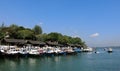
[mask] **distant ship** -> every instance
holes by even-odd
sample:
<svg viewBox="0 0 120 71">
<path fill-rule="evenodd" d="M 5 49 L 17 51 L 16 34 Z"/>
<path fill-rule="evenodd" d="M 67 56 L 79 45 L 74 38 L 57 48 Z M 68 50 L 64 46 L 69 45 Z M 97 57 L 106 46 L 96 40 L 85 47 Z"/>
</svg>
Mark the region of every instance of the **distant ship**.
<svg viewBox="0 0 120 71">
<path fill-rule="evenodd" d="M 113 52 L 112 48 L 108 48 L 107 52 L 109 53 Z"/>
</svg>

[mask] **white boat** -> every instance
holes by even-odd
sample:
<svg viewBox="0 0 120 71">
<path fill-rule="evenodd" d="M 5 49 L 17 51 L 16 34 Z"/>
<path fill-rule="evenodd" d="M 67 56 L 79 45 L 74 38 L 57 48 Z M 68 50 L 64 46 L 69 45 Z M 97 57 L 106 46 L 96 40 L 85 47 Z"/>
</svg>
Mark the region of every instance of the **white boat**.
<svg viewBox="0 0 120 71">
<path fill-rule="evenodd" d="M 46 52 L 50 54 L 55 52 L 53 51 L 55 50 L 50 49 L 52 50 L 49 50 Z"/>
<path fill-rule="evenodd" d="M 95 51 L 96 54 L 101 52 L 99 52 L 99 51 Z"/>
<path fill-rule="evenodd" d="M 74 48 L 72 49 L 76 52 L 81 52 L 81 49 L 79 48 Z"/>
<path fill-rule="evenodd" d="M 84 52 L 92 52 L 93 50 L 93 49 L 89 47 L 81 50 Z"/>
<path fill-rule="evenodd" d="M 20 52 L 19 48 L 11 48 L 8 50 L 4 50 L 4 53 L 9 54 L 16 54 Z"/>
<path fill-rule="evenodd" d="M 108 48 L 108 53 L 109 53 L 113 52 L 112 48 Z"/>
<path fill-rule="evenodd" d="M 19 53 L 25 55 L 23 54 L 28 54 L 27 50 L 23 49 L 21 49 Z"/>
<path fill-rule="evenodd" d="M 38 55 L 41 54 L 37 51 L 39 50 L 33 49 L 31 49 L 29 52 L 30 55 Z"/>
</svg>

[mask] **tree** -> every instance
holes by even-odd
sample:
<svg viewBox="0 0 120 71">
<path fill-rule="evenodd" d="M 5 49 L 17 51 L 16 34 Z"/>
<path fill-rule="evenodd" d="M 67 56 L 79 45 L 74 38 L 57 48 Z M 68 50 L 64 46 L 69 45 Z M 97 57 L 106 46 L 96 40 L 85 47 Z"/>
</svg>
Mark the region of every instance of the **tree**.
<svg viewBox="0 0 120 71">
<path fill-rule="evenodd" d="M 66 44 L 70 41 L 69 40 L 68 36 L 64 35 L 65 36 L 60 37 L 58 41 L 60 44 Z"/>
<path fill-rule="evenodd" d="M 48 41 L 58 41 L 59 39 L 62 35 L 59 33 L 53 32 L 49 34 L 48 33 L 47 40 Z"/>
<path fill-rule="evenodd" d="M 18 29 L 18 25 L 14 24 L 11 24 L 9 27 L 15 30 Z"/>
<path fill-rule="evenodd" d="M 45 42 L 47 39 L 47 34 L 45 33 L 43 34 L 36 35 L 36 38 L 37 40 Z"/>
<path fill-rule="evenodd" d="M 34 26 L 33 30 L 36 36 L 37 35 L 42 34 L 42 29 L 39 25 L 35 25 L 35 28 Z"/>
<path fill-rule="evenodd" d="M 76 38 L 72 38 L 72 43 L 75 44 L 81 44 L 82 42 L 82 40 L 78 37 L 74 37 Z"/>
<path fill-rule="evenodd" d="M 9 31 L 8 32 L 10 37 L 13 38 L 17 38 L 18 36 L 18 32 L 17 32 L 19 27 L 17 26 L 19 25 L 13 24 L 8 27 Z"/>
<path fill-rule="evenodd" d="M 22 30 L 18 31 L 18 35 L 20 36 L 17 36 L 21 39 L 34 39 L 35 37 L 33 34 L 33 32 L 29 30 L 25 29 L 26 30 Z"/>
<path fill-rule="evenodd" d="M 4 38 L 4 34 L 5 35 L 2 30 L 3 30 L 4 26 L 4 21 L 0 27 L 0 39 Z"/>
<path fill-rule="evenodd" d="M 0 33 L 0 41 L 3 37 L 4 39 L 5 34 L 4 33 Z"/>
<path fill-rule="evenodd" d="M 36 25 L 35 25 L 33 29 L 29 28 L 26 28 L 22 26 L 18 26 L 15 24 L 13 24 L 7 27 L 8 26 L 4 26 L 4 22 L 0 27 L 0 39 L 2 39 L 8 36 L 10 37 L 8 38 L 21 39 L 36 40 L 47 42 L 45 41 L 59 42 L 57 43 L 65 45 L 68 44 L 73 44 L 82 46 L 83 48 L 87 48 L 87 47 L 84 41 L 80 40 L 82 39 L 78 37 L 73 37 L 65 35 L 60 34 L 62 33 L 52 32 L 48 34 L 42 34 L 42 30 L 40 26 Z"/>
</svg>

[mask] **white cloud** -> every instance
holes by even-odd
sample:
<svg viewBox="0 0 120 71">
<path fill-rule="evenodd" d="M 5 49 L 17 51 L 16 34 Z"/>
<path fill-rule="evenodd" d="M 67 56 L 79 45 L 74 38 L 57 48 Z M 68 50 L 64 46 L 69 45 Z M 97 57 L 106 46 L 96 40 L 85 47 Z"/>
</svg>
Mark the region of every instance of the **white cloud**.
<svg viewBox="0 0 120 71">
<path fill-rule="evenodd" d="M 99 35 L 99 33 L 95 33 L 91 35 L 89 36 L 91 37 L 98 37 Z"/>
<path fill-rule="evenodd" d="M 40 23 L 36 24 L 40 26 L 44 24 L 43 22 L 39 22 Z"/>
<path fill-rule="evenodd" d="M 42 22 L 38 23 L 41 25 L 44 23 Z"/>
<path fill-rule="evenodd" d="M 72 38 L 81 37 L 79 35 L 75 35 L 71 37 L 74 37 Z"/>
</svg>

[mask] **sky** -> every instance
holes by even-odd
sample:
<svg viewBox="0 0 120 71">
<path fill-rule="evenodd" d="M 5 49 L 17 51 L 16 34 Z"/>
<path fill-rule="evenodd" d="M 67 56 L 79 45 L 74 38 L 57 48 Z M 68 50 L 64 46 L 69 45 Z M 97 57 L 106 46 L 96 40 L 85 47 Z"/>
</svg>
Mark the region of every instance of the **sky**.
<svg viewBox="0 0 120 71">
<path fill-rule="evenodd" d="M 0 24 L 4 23 L 7 27 L 8 26 L 12 24 L 15 24 L 29 28 L 33 28 L 36 24 L 41 26 L 43 30 L 43 33 L 58 32 L 63 34 L 64 35 L 68 35 L 74 37 L 79 37 L 84 41 L 85 41 L 88 46 L 93 47 L 113 46 L 120 46 L 120 0 L 0 0 Z"/>
</svg>

